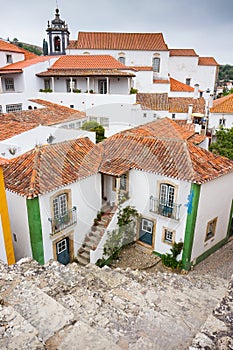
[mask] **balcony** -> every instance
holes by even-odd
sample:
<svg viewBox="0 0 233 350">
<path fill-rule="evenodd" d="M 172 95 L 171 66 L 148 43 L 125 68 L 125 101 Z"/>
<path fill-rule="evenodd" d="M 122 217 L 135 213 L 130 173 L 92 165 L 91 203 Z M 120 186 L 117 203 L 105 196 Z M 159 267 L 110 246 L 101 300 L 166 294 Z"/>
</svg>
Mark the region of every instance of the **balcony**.
<svg viewBox="0 0 233 350">
<path fill-rule="evenodd" d="M 77 209 L 78 208 L 74 207 L 73 208 L 65 213 L 65 214 L 57 216 L 53 218 L 49 218 L 48 220 L 50 221 L 51 225 L 51 231 L 50 235 L 53 235 L 77 223 Z"/>
<path fill-rule="evenodd" d="M 180 218 L 180 210 L 181 204 L 172 203 L 161 204 L 159 199 L 152 196 L 150 198 L 150 211 L 156 214 L 162 215 L 162 216 L 170 218 L 178 221 Z"/>
</svg>

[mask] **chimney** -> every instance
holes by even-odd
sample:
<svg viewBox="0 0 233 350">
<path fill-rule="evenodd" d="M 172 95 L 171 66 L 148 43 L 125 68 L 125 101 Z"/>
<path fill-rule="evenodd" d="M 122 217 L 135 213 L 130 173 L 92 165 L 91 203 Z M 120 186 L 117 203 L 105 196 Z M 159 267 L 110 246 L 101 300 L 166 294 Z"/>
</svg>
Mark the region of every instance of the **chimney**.
<svg viewBox="0 0 233 350">
<path fill-rule="evenodd" d="M 188 116 L 187 120 L 190 121 L 192 120 L 192 116 L 193 104 L 189 104 L 188 107 Z"/>
<path fill-rule="evenodd" d="M 196 99 L 199 97 L 199 84 L 195 84 L 194 87 L 194 94 L 193 98 Z"/>
<path fill-rule="evenodd" d="M 213 94 L 210 94 L 209 103 L 209 108 L 212 108 L 213 106 Z"/>
</svg>

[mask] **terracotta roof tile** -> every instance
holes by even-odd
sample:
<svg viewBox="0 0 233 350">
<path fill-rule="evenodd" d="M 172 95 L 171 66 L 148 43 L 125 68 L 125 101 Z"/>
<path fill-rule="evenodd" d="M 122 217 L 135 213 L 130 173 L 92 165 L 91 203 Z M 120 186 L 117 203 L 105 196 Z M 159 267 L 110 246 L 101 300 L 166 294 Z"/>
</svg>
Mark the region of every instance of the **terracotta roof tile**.
<svg viewBox="0 0 233 350">
<path fill-rule="evenodd" d="M 124 33 L 102 32 L 79 32 L 77 41 L 71 41 L 67 49 L 101 49 L 124 50 L 136 50 L 167 51 L 168 49 L 163 37 L 163 33 Z"/>
<path fill-rule="evenodd" d="M 219 65 L 216 60 L 212 57 L 199 57 L 198 65 L 211 66 L 219 66 Z"/>
<path fill-rule="evenodd" d="M 175 122 L 167 118 L 166 118 L 114 135 L 106 140 L 101 144 L 103 155 L 100 171 L 107 174 L 118 176 L 131 169 L 135 169 L 158 174 L 169 177 L 200 184 L 229 173 L 233 171 L 233 162 L 226 158 L 215 155 L 196 146 L 192 142 L 192 137 L 193 133 L 187 130 L 182 131 L 182 127 Z"/>
<path fill-rule="evenodd" d="M 151 66 L 130 66 L 131 69 L 135 69 L 137 71 L 153 71 L 153 67 Z"/>
<path fill-rule="evenodd" d="M 141 104 L 141 105 L 143 109 L 160 110 L 167 110 L 169 109 L 168 98 L 168 94 L 164 93 L 158 94 L 160 93 L 138 93 L 136 96 L 136 102 Z"/>
<path fill-rule="evenodd" d="M 126 69 L 126 66 L 111 56 L 109 55 L 70 55 L 66 56 L 61 56 L 51 67 L 51 69 Z"/>
<path fill-rule="evenodd" d="M 165 79 L 154 79 L 153 82 L 155 84 L 169 84 L 169 80 Z"/>
<path fill-rule="evenodd" d="M 233 112 L 233 94 L 229 94 L 229 95 L 223 97 L 215 100 L 213 102 L 213 107 L 209 109 L 211 113 L 226 113 L 232 114 Z"/>
<path fill-rule="evenodd" d="M 183 56 L 190 57 L 188 56 L 198 57 L 198 56 L 195 51 L 194 49 L 172 49 L 168 50 L 170 51 L 170 56 Z"/>
<path fill-rule="evenodd" d="M 194 90 L 194 88 L 179 81 L 175 79 L 170 77 L 170 91 L 177 92 L 193 92 Z"/>
<path fill-rule="evenodd" d="M 77 110 L 39 99 L 34 99 L 30 101 L 37 103 L 41 105 L 46 108 L 39 108 L 31 110 L 22 111 L 11 113 L 1 114 L 0 133 L 0 140 L 3 140 L 12 137 L 25 131 L 27 131 L 39 125 L 45 125 L 49 126 L 54 125 L 61 123 L 85 118 L 86 114 L 83 112 Z"/>
<path fill-rule="evenodd" d="M 49 192 L 75 182 L 79 180 L 97 173 L 100 161 L 100 156 L 94 144 L 87 138 L 79 138 L 79 139 L 51 145 L 39 146 L 36 147 L 32 150 L 11 160 L 8 165 L 4 166 L 5 185 L 7 189 L 20 195 L 30 199 Z"/>
<path fill-rule="evenodd" d="M 191 103 L 193 106 L 193 113 L 200 113 L 205 114 L 205 102 L 204 98 L 193 99 L 192 97 L 168 97 L 168 93 L 138 93 L 136 97 L 136 102 L 141 104 L 143 109 L 157 110 L 157 111 L 161 110 L 168 111 L 171 113 L 188 113 L 188 108 Z"/>
<path fill-rule="evenodd" d="M 20 53 L 24 53 L 22 49 L 17 46 L 6 41 L 0 39 L 0 51 L 6 51 Z"/>
<path fill-rule="evenodd" d="M 56 57 L 54 56 L 36 56 L 35 58 L 29 59 L 22 61 L 17 62 L 0 68 L 0 71 L 1 73 L 5 71 L 5 70 L 9 71 L 10 70 L 16 70 L 21 69 L 21 70 L 29 66 L 42 62 L 49 61 L 50 59 Z"/>
<path fill-rule="evenodd" d="M 78 77 L 83 76 L 89 77 L 87 76 L 118 76 L 133 77 L 136 75 L 128 72 L 124 72 L 118 69 L 48 69 L 47 71 L 36 74 L 36 75 L 40 77 L 67 76 L 74 76 Z"/>
</svg>

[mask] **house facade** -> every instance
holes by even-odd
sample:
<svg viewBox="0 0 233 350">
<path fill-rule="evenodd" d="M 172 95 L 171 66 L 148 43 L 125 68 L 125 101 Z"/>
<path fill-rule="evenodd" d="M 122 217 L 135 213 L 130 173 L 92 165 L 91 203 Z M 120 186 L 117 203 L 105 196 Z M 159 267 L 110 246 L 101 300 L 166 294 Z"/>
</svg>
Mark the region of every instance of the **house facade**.
<svg viewBox="0 0 233 350">
<path fill-rule="evenodd" d="M 5 167 L 4 171 L 6 179 L 6 185 L 10 219 L 14 241 L 15 256 L 17 261 L 23 257 L 32 257 L 42 265 L 52 258 L 64 264 L 71 262 L 89 229 L 97 212 L 101 206 L 100 183 L 100 174 L 98 174 L 99 156 L 94 149 L 94 145 L 87 137 L 57 144 L 40 146 L 12 160 L 10 164 Z"/>
<path fill-rule="evenodd" d="M 226 96 L 212 101 L 211 102 L 209 116 L 209 128 L 212 133 L 216 130 L 220 129 L 221 127 L 226 128 L 232 128 L 233 126 L 233 94 L 230 94 Z"/>
</svg>

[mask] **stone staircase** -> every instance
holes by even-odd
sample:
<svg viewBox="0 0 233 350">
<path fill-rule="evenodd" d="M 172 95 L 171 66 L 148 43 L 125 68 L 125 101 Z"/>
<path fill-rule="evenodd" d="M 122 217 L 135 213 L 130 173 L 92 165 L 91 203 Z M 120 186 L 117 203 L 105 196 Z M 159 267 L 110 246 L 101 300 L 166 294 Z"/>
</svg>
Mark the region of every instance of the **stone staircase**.
<svg viewBox="0 0 233 350">
<path fill-rule="evenodd" d="M 99 220 L 97 224 L 92 226 L 90 231 L 85 238 L 81 248 L 79 249 L 77 253 L 76 260 L 80 265 L 85 266 L 89 263 L 90 263 L 90 250 L 95 250 L 97 247 L 104 233 L 106 228 L 110 222 L 114 214 L 115 214 L 116 208 L 111 208 L 110 206 L 106 205 L 102 208 L 103 215 L 101 216 L 101 220 Z"/>
<path fill-rule="evenodd" d="M 214 279 L 208 275 L 199 275 L 194 271 L 187 275 L 179 275 L 168 273 L 149 274 L 144 271 L 139 271 L 102 268 L 89 264 L 85 268 L 75 263 L 65 266 L 53 261 L 43 266 L 30 259 L 23 259 L 15 265 L 10 267 L 0 263 L 0 349 L 39 350 L 68 350 L 90 349 L 103 350 L 107 349 L 150 350 L 164 349 L 175 350 L 182 350 L 189 349 L 195 336 L 206 323 L 213 310 L 224 295 L 228 284 L 225 279 L 218 277 Z M 207 349 L 219 349 L 214 346 Z"/>
</svg>

